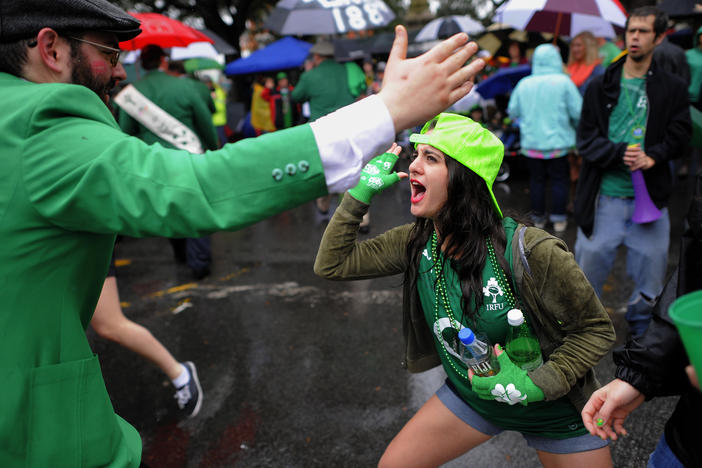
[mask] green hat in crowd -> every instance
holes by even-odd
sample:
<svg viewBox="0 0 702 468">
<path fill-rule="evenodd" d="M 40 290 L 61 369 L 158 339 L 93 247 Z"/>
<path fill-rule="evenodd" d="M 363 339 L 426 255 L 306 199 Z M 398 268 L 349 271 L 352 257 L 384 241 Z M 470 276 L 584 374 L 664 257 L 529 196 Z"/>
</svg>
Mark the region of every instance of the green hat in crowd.
<svg viewBox="0 0 702 468">
<path fill-rule="evenodd" d="M 278 72 L 276 76 L 276 77 L 278 80 L 283 79 L 287 79 L 287 74 L 284 72 Z"/>
<path fill-rule="evenodd" d="M 440 150 L 447 155 L 473 171 L 485 181 L 497 212 L 502 218 L 502 213 L 494 194 L 492 186 L 498 174 L 504 155 L 504 147 L 500 139 L 480 124 L 465 116 L 449 113 L 442 113 L 425 124 L 419 134 L 413 134 L 409 137 L 410 142 L 427 144 Z"/>
</svg>

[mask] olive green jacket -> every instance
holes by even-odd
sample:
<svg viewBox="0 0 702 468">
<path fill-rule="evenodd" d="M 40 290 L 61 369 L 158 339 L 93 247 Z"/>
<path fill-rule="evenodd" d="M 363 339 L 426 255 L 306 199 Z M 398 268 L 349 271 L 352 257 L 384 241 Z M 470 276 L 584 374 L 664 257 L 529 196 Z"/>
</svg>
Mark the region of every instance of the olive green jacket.
<svg viewBox="0 0 702 468">
<path fill-rule="evenodd" d="M 563 241 L 540 230 L 519 225 L 512 240 L 513 280 L 523 308 L 539 339 L 545 361 L 544 365 L 530 372 L 529 376 L 544 393 L 547 400 L 553 400 L 567 394 L 579 411 L 599 384 L 594 376 L 593 367 L 607 353 L 616 338 L 609 316 Z M 364 279 L 404 273 L 410 267 L 410 274 L 416 274 L 416 268 L 408 264 L 406 251 L 412 224 L 397 227 L 369 240 L 357 242 L 358 226 L 368 206 L 346 195 L 329 224 L 322 239 L 314 268 L 315 273 L 327 279 L 340 280 Z M 411 289 L 411 279 L 403 287 L 403 331 L 406 347 L 403 365 L 411 372 L 423 372 L 441 363 L 434 344 L 434 338 L 426 322 L 416 290 Z"/>
</svg>

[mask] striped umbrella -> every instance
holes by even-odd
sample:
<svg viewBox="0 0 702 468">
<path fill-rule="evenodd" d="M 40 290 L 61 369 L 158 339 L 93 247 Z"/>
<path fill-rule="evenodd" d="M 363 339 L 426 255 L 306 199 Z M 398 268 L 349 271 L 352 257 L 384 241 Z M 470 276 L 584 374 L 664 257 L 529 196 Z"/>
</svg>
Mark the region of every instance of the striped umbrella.
<svg viewBox="0 0 702 468">
<path fill-rule="evenodd" d="M 612 38 L 624 30 L 626 19 L 625 11 L 618 0 L 510 0 L 499 7 L 492 21 L 510 24 L 516 29 L 530 31 L 553 33 L 557 36 L 568 36 L 572 37 L 583 31 L 591 31 L 595 36 Z"/>
<path fill-rule="evenodd" d="M 461 32 L 469 34 L 477 34 L 485 29 L 481 23 L 466 15 L 451 15 L 434 19 L 425 25 L 418 33 L 414 40 L 417 42 L 430 41 L 448 38 L 454 34 Z"/>
</svg>

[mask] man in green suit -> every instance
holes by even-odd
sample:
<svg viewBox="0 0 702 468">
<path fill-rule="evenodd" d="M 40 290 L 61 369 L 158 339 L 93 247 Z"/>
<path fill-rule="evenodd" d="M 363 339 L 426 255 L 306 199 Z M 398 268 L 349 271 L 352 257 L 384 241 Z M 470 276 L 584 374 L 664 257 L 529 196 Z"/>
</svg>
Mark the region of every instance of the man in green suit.
<svg viewBox="0 0 702 468">
<path fill-rule="evenodd" d="M 330 192 L 340 192 L 355 185 L 364 163 L 390 146 L 396 130 L 416 126 L 468 93 L 482 60 L 463 66 L 478 48 L 461 33 L 419 57 L 406 60 L 407 32 L 398 26 L 382 92 L 312 123 L 229 145 L 200 155 L 145 142 L 122 132 L 106 106 L 109 90 L 127 75 L 119 62 L 118 42 L 138 35 L 140 23 L 106 0 L 0 0 L 0 143 L 0 372 L 3 378 L 0 405 L 0 467 L 83 467 L 87 466 L 138 467 L 142 445 L 136 430 L 114 413 L 97 361 L 84 335 L 106 275 L 116 235 L 192 237 L 219 230 L 235 230 Z"/>
</svg>

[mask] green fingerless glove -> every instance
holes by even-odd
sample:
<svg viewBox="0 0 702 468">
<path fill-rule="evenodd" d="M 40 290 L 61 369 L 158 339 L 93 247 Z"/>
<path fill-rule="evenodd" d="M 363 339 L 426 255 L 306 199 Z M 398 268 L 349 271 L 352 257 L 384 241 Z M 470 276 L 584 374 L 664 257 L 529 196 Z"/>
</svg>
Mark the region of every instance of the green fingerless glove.
<svg viewBox="0 0 702 468">
<path fill-rule="evenodd" d="M 400 179 L 396 172 L 391 172 L 394 165 L 399 157 L 393 153 L 385 153 L 376 157 L 369 161 L 361 172 L 360 181 L 356 186 L 347 192 L 357 200 L 370 205 L 372 197 L 383 190 L 397 183 Z"/>
<path fill-rule="evenodd" d="M 525 406 L 529 403 L 539 401 L 543 401 L 545 397 L 542 390 L 534 384 L 532 380 L 528 376 L 526 371 L 521 369 L 510 360 L 506 352 L 503 352 L 498 358 L 500 366 L 500 371 L 495 376 L 485 377 L 473 376 L 472 381 L 472 388 L 478 395 L 481 399 L 494 400 L 512 405 L 519 403 Z"/>
</svg>

